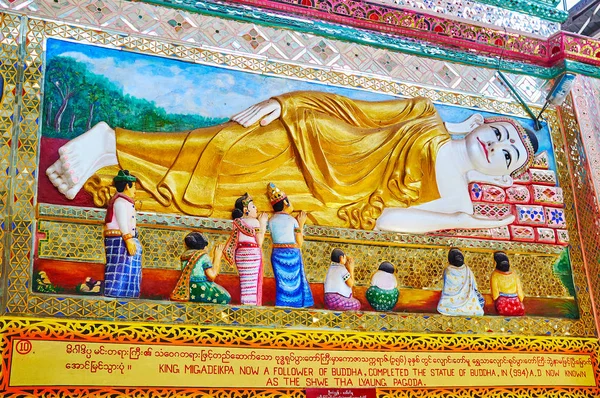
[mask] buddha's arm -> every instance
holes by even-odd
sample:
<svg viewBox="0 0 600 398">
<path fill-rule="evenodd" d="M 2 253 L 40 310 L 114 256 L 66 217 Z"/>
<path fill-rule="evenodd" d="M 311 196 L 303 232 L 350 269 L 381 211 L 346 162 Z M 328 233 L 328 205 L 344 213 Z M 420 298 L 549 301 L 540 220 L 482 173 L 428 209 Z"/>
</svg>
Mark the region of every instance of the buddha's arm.
<svg viewBox="0 0 600 398">
<path fill-rule="evenodd" d="M 380 127 L 404 121 L 437 115 L 437 111 L 432 102 L 428 99 L 420 97 L 382 101 L 366 101 L 354 100 L 340 95 L 315 91 L 301 91 L 284 94 L 258 103 L 231 117 L 231 120 L 248 127 L 260 121 L 261 126 L 265 126 L 279 118 L 292 124 L 299 119 L 303 119 L 306 112 L 316 112 L 331 116 L 351 125 L 363 127 Z"/>
<path fill-rule="evenodd" d="M 432 102 L 428 99 L 419 97 L 407 99 L 400 99 L 384 101 L 362 101 L 335 94 L 313 91 L 287 93 L 275 98 L 281 104 L 281 119 L 291 121 L 296 120 L 307 112 L 315 112 L 328 115 L 354 126 L 367 127 L 378 127 L 437 114 Z"/>
<path fill-rule="evenodd" d="M 381 216 L 377 219 L 376 228 L 379 230 L 410 233 L 424 233 L 447 229 L 465 228 L 468 229 L 493 228 L 507 225 L 514 221 L 514 216 L 510 216 L 504 219 L 500 220 L 485 219 L 477 218 L 470 214 L 460 212 L 450 213 L 445 213 L 426 210 L 415 208 L 389 208 L 384 210 Z"/>
</svg>

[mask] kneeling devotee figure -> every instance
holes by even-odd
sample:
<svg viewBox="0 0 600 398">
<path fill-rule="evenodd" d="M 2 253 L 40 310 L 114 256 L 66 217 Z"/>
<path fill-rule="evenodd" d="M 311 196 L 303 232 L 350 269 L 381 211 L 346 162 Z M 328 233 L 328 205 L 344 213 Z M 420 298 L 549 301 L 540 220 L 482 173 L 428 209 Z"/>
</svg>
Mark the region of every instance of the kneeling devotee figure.
<svg viewBox="0 0 600 398">
<path fill-rule="evenodd" d="M 142 247 L 138 239 L 138 234 L 136 226 L 136 212 L 134 200 L 136 192 L 136 177 L 130 174 L 128 170 L 120 170 L 113 180 L 117 193 L 111 198 L 106 211 L 104 231 L 104 238 L 106 257 L 104 291 L 104 296 L 123 298 L 135 298 L 140 297 L 142 270 Z"/>
<path fill-rule="evenodd" d="M 396 277 L 394 276 L 395 268 L 390 262 L 384 261 L 379 266 L 378 271 L 375 272 L 371 278 L 371 285 L 366 292 L 366 298 L 371 307 L 377 311 L 391 311 L 397 303 L 399 296 Z"/>
<path fill-rule="evenodd" d="M 296 219 L 290 215 L 293 211 L 292 205 L 284 192 L 277 188 L 272 182 L 267 185 L 267 194 L 275 212 L 267 222 L 267 228 L 270 232 L 273 244 L 271 259 L 272 266 L 276 284 L 276 306 L 303 307 L 311 307 L 314 303 L 312 293 L 306 277 L 302 257 L 301 249 L 303 242 L 303 228 L 307 216 L 305 212 L 301 212 Z"/>
<path fill-rule="evenodd" d="M 459 249 L 453 248 L 448 252 L 448 259 L 449 265 L 445 268 L 443 276 L 443 288 L 437 308 L 438 312 L 442 314 L 456 316 L 465 315 L 463 316 L 483 315 L 484 297 L 478 292 L 475 278 L 471 270 L 464 262 L 464 258 L 463 254 Z"/>
<path fill-rule="evenodd" d="M 354 260 L 346 256 L 342 250 L 337 248 L 332 251 L 331 257 L 331 261 L 326 277 L 324 285 L 324 304 L 327 309 L 336 310 L 360 310 L 361 304 L 359 300 L 353 297 L 352 288 L 354 285 Z"/>
<path fill-rule="evenodd" d="M 491 291 L 496 310 L 500 315 L 509 316 L 523 316 L 525 313 L 525 308 L 523 304 L 524 295 L 520 279 L 516 272 L 510 270 L 510 265 L 508 257 L 504 252 L 496 252 L 494 255 L 494 260 L 496 263 L 496 268 L 493 272 L 490 278 Z"/>
<path fill-rule="evenodd" d="M 187 249 L 181 256 L 182 273 L 170 297 L 173 301 L 188 301 L 204 303 L 221 304 L 229 304 L 231 300 L 229 292 L 221 286 L 214 282 L 219 273 L 224 245 L 220 244 L 214 247 L 211 259 L 206 248 L 208 244 L 207 240 L 200 232 L 193 232 L 185 236 L 184 241 Z"/>
<path fill-rule="evenodd" d="M 354 100 L 340 95 L 318 92 L 292 92 L 261 102 L 236 115 L 227 123 L 180 133 L 144 133 L 112 128 L 103 121 L 59 149 L 60 158 L 46 170 L 49 180 L 68 198 L 74 198 L 85 183 L 97 206 L 103 205 L 106 189 L 106 171 L 96 172 L 107 166 L 135 169 L 145 195 L 142 206 L 145 211 L 174 212 L 197 216 L 226 217 L 235 198 L 243 191 L 262 191 L 266 178 L 285 191 L 292 202 L 307 212 L 312 222 L 319 225 L 420 233 L 456 228 L 491 228 L 507 225 L 515 220 L 512 214 L 498 221 L 475 216 L 468 188 L 470 181 L 487 182 L 502 186 L 512 186 L 512 177 L 522 174 L 532 164 L 537 146 L 537 138 L 513 119 L 502 117 L 484 118 L 476 113 L 462 123 L 443 123 L 432 102 L 424 98 L 400 99 L 376 102 Z M 451 139 L 453 133 L 467 135 L 461 138 Z"/>
</svg>

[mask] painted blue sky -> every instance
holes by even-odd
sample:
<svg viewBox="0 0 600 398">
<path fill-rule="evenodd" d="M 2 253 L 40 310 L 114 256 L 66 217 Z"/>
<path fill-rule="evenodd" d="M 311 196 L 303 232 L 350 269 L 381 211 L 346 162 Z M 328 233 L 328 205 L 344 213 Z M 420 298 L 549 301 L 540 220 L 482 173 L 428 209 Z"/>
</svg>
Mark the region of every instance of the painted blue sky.
<svg viewBox="0 0 600 398">
<path fill-rule="evenodd" d="M 291 91 L 312 90 L 336 93 L 357 99 L 374 101 L 392 99 L 393 96 L 361 90 L 239 71 L 185 62 L 161 57 L 139 54 L 121 50 L 50 39 L 47 42 L 47 61 L 56 56 L 70 57 L 87 65 L 91 72 L 104 76 L 123 89 L 124 94 L 151 101 L 169 113 L 180 114 L 193 114 L 218 118 L 227 118 L 243 110 L 253 104 L 277 95 Z M 445 105 L 435 105 L 443 120 L 453 122 L 463 121 L 476 110 Z M 540 142 L 540 151 L 545 150 L 549 152 L 552 169 L 555 163 L 548 128 L 544 127 L 537 135 Z M 529 119 L 517 118 L 522 124 L 532 128 L 533 124 Z M 498 115 L 479 111 L 485 116 Z"/>
<path fill-rule="evenodd" d="M 47 44 L 47 59 L 56 56 L 66 56 L 86 64 L 91 72 L 104 76 L 123 89 L 122 93 L 151 101 L 169 113 L 184 114 L 193 114 L 221 118 L 227 118 L 258 102 L 286 92 L 302 90 L 315 90 L 340 93 L 351 97 L 369 100 L 383 100 L 391 97 L 380 94 L 313 83 L 290 79 L 286 79 L 185 62 L 171 59 L 134 53 L 115 49 L 111 49 L 50 39 Z"/>
</svg>

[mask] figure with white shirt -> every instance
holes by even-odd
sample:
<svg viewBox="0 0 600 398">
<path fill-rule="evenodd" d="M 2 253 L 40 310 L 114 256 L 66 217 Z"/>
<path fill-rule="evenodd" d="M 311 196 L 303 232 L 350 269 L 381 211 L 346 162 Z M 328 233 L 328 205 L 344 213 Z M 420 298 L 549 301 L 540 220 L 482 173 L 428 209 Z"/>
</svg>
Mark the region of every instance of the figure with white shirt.
<svg viewBox="0 0 600 398">
<path fill-rule="evenodd" d="M 399 291 L 397 281 L 394 274 L 395 270 L 394 266 L 390 262 L 384 261 L 379 266 L 378 271 L 375 272 L 371 278 L 371 285 L 366 292 L 366 299 L 372 308 L 377 311 L 391 311 L 397 303 L 399 296 Z"/>
<path fill-rule="evenodd" d="M 109 297 L 128 298 L 137 298 L 140 294 L 142 267 L 141 261 L 142 247 L 139 241 L 136 226 L 136 213 L 134 201 L 136 190 L 136 177 L 130 174 L 128 170 L 119 170 L 118 174 L 114 177 L 113 182 L 117 192 L 109 201 L 105 220 L 104 235 L 106 258 L 104 295 Z"/>
<path fill-rule="evenodd" d="M 361 304 L 359 300 L 353 297 L 352 288 L 355 282 L 354 277 L 354 262 L 353 258 L 347 257 L 341 249 L 336 248 L 332 251 L 331 260 L 332 261 L 327 273 L 324 285 L 324 303 L 326 308 L 332 310 L 360 310 Z"/>
</svg>

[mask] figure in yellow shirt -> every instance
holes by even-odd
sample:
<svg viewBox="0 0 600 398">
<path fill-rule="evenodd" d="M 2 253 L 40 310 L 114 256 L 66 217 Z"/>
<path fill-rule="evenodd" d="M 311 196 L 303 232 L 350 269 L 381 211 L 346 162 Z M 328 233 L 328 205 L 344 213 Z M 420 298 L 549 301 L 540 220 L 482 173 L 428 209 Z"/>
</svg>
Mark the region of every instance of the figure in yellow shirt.
<svg viewBox="0 0 600 398">
<path fill-rule="evenodd" d="M 524 295 L 519 277 L 515 272 L 510 270 L 510 266 L 508 256 L 503 252 L 497 252 L 493 254 L 496 264 L 496 268 L 493 272 L 490 279 L 492 296 L 494 301 L 496 310 L 500 315 L 511 316 L 523 316 L 525 312 L 523 303 Z"/>
</svg>

